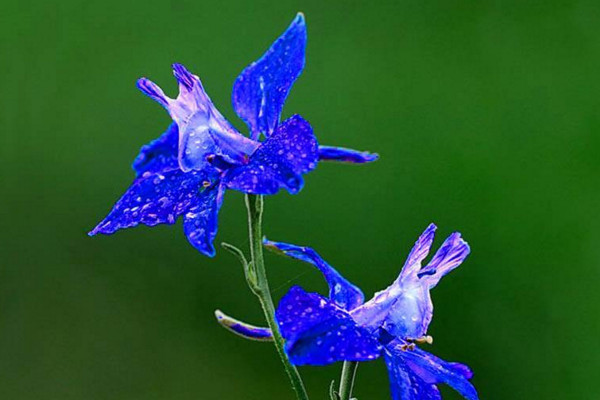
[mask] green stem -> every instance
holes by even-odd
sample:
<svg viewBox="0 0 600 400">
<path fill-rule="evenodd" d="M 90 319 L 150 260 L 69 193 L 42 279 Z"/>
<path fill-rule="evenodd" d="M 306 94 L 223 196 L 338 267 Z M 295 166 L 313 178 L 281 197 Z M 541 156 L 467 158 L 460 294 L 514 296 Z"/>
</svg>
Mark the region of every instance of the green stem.
<svg viewBox="0 0 600 400">
<path fill-rule="evenodd" d="M 274 344 L 297 396 L 297 400 L 308 400 L 308 396 L 298 371 L 288 358 L 284 348 L 284 340 L 280 332 L 275 316 L 275 309 L 271 295 L 266 273 L 263 254 L 262 235 L 263 196 L 246 194 L 245 198 L 248 215 L 249 232 L 252 268 L 256 275 L 256 286 L 253 291 L 259 299 L 266 319 L 269 327 L 273 334 Z"/>
<path fill-rule="evenodd" d="M 350 400 L 352 396 L 352 392 L 354 384 L 355 377 L 358 365 L 358 362 L 352 361 L 345 361 L 343 364 L 342 373 L 340 378 L 339 395 L 339 400 Z"/>
</svg>

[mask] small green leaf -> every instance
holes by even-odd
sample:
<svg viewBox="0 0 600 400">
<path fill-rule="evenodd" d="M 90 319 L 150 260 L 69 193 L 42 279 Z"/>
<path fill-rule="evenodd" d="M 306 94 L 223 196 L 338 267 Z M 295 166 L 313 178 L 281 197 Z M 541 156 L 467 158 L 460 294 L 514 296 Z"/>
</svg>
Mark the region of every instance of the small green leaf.
<svg viewBox="0 0 600 400">
<path fill-rule="evenodd" d="M 335 389 L 335 380 L 332 380 L 331 384 L 330 385 L 329 392 L 330 400 L 340 400 L 340 397 L 338 393 Z"/>
</svg>

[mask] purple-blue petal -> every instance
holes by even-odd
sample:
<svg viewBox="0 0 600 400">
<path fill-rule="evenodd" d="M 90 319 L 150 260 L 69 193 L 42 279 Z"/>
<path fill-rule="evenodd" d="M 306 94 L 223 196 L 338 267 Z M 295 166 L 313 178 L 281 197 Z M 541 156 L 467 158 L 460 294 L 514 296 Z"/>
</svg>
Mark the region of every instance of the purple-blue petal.
<svg viewBox="0 0 600 400">
<path fill-rule="evenodd" d="M 213 243 L 218 227 L 217 221 L 218 213 L 222 203 L 223 196 L 225 189 L 218 181 L 213 186 L 203 189 L 198 195 L 195 202 L 191 204 L 184 215 L 183 224 L 184 232 L 189 242 L 199 251 L 207 256 L 212 257 L 215 255 L 215 249 Z"/>
<path fill-rule="evenodd" d="M 238 320 L 226 314 L 219 310 L 215 310 L 215 315 L 219 323 L 224 327 L 235 334 L 250 340 L 263 341 L 273 341 L 273 336 L 272 331 L 268 328 L 255 326 Z"/>
<path fill-rule="evenodd" d="M 298 115 L 294 115 L 279 125 L 274 133 L 262 143 L 260 147 L 253 153 L 246 165 L 231 168 L 223 178 L 228 188 L 246 193 L 268 195 L 277 193 L 281 187 L 293 194 L 297 193 L 303 186 L 303 180 L 301 175 L 315 168 L 318 161 L 318 145 L 309 123 Z"/>
<path fill-rule="evenodd" d="M 140 152 L 134 161 L 132 166 L 138 177 L 146 172 L 155 173 L 163 172 L 180 168 L 177 159 L 178 139 L 178 128 L 176 123 L 172 123 L 164 133 L 158 138 L 141 148 Z"/>
<path fill-rule="evenodd" d="M 378 154 L 364 151 L 359 151 L 342 147 L 324 146 L 319 146 L 319 161 L 329 161 L 349 163 L 366 163 L 375 161 L 379 158 Z"/>
<path fill-rule="evenodd" d="M 168 98 L 160 87 L 149 79 L 142 77 L 136 83 L 136 85 L 141 92 L 150 98 L 158 103 L 162 106 L 169 111 L 169 103 L 173 100 Z"/>
<path fill-rule="evenodd" d="M 271 135 L 277 126 L 284 103 L 293 84 L 303 70 L 305 61 L 306 33 L 306 28 L 303 15 L 299 13 L 287 29 L 271 46 L 262 57 L 245 68 L 235 81 L 232 96 L 233 107 L 240 118 L 246 122 L 251 132 L 251 138 L 257 140 L 262 132 L 267 137 Z"/>
<path fill-rule="evenodd" d="M 392 399 L 397 400 L 441 400 L 436 384 L 445 384 L 451 387 L 468 400 L 478 400 L 477 391 L 469 381 L 472 377 L 472 372 L 466 365 L 448 362 L 418 348 L 404 350 L 400 348 L 404 342 L 396 341 L 386 347 L 385 356 L 390 376 L 390 382 L 392 390 Z"/>
<path fill-rule="evenodd" d="M 361 305 L 364 300 L 364 296 L 361 290 L 343 277 L 335 268 L 330 265 L 315 251 L 311 248 L 298 246 L 286 243 L 269 241 L 265 238 L 262 243 L 267 247 L 280 252 L 288 256 L 311 264 L 321 271 L 329 286 L 329 298 L 337 305 L 343 309 L 347 310 L 351 310 Z"/>
<path fill-rule="evenodd" d="M 433 316 L 433 306 L 429 292 L 438 282 L 440 278 L 459 265 L 469 253 L 469 248 L 466 242 L 461 238 L 459 233 L 452 234 L 443 244 L 431 261 L 425 268 L 421 267 L 423 261 L 430 251 L 436 228 L 432 223 L 419 238 L 408 257 L 400 275 L 393 284 L 384 290 L 376 293 L 374 297 L 352 312 L 354 318 L 360 324 L 372 330 L 382 327 L 395 336 L 406 338 L 418 338 L 425 335 Z"/>
<path fill-rule="evenodd" d="M 352 312 L 353 316 L 361 325 L 373 330 L 383 327 L 395 336 L 413 338 L 417 338 L 426 334 L 428 326 L 433 316 L 433 306 L 429 292 L 429 286 L 417 276 L 422 262 L 428 254 L 434 238 L 436 228 L 435 224 L 430 224 L 426 230 L 422 233 L 412 249 L 399 276 L 388 288 L 375 294 L 374 297 Z"/>
<path fill-rule="evenodd" d="M 402 358 L 393 354 L 386 350 L 384 354 L 390 382 L 390 390 L 392 400 L 442 400 L 441 393 L 435 384 L 427 383 L 417 374 L 416 374 L 404 363 Z"/>
<path fill-rule="evenodd" d="M 463 262 L 470 252 L 469 244 L 462 239 L 460 233 L 455 232 L 447 238 L 428 264 L 419 271 L 418 275 L 422 280 L 427 282 L 430 288 L 436 285 L 442 277 L 457 267 Z"/>
<path fill-rule="evenodd" d="M 416 275 L 421 269 L 422 262 L 428 255 L 434 240 L 437 227 L 435 224 L 431 223 L 420 236 L 413 247 L 402 269 L 399 280 L 404 279 L 411 275 Z"/>
<path fill-rule="evenodd" d="M 163 173 L 157 173 L 145 172 L 135 180 L 125 193 L 117 202 L 106 218 L 99 223 L 89 234 L 94 235 L 99 233 L 111 234 L 120 229 L 132 227 L 141 224 L 152 226 L 163 223 L 170 224 L 175 223 L 178 217 L 189 210 L 190 206 L 194 205 L 197 201 L 199 188 L 203 182 L 209 180 L 206 175 L 199 172 L 185 173 L 178 169 Z"/>
<path fill-rule="evenodd" d="M 253 340 L 262 341 L 269 341 L 273 340 L 273 334 L 269 328 L 259 327 L 248 327 L 247 325 L 239 324 L 233 324 L 229 325 L 229 329 L 239 335 Z"/>
<path fill-rule="evenodd" d="M 418 282 L 409 282 L 400 287 L 401 294 L 397 295 L 388 308 L 388 312 L 381 326 L 391 334 L 398 337 L 415 339 L 420 338 L 426 335 L 428 327 L 433 317 L 433 305 L 428 287 Z"/>
<path fill-rule="evenodd" d="M 210 166 L 209 156 L 220 156 L 230 163 L 239 163 L 257 148 L 258 142 L 249 139 L 238 133 L 218 111 L 204 90 L 199 78 L 191 73 L 182 64 L 173 64 L 173 73 L 179 84 L 179 93 L 176 99 L 168 98 L 156 84 L 145 78 L 138 80 L 137 86 L 142 92 L 162 105 L 169 113 L 174 122 L 178 125 L 179 134 L 178 155 L 179 167 L 186 172 L 193 170 L 204 170 Z"/>
<path fill-rule="evenodd" d="M 276 312 L 276 316 L 282 335 L 286 341 L 286 350 L 291 361 L 297 365 L 325 365 L 340 361 L 365 361 L 372 360 L 380 356 L 382 348 L 376 337 L 358 325 L 347 312 L 319 294 L 305 292 L 302 288 L 295 286 L 282 298 Z"/>
</svg>

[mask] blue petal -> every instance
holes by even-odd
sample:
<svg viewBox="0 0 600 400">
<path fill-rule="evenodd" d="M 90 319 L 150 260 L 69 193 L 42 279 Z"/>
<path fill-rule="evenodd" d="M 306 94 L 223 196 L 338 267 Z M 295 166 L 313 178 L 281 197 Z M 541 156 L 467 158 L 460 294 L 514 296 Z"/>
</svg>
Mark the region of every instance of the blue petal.
<svg viewBox="0 0 600 400">
<path fill-rule="evenodd" d="M 397 295 L 393 303 L 389 306 L 387 314 L 384 320 L 380 325 L 392 335 L 399 337 L 415 339 L 420 338 L 426 335 L 428 327 L 433 317 L 433 305 L 428 287 L 419 282 L 402 284 L 400 288 L 401 294 Z"/>
<path fill-rule="evenodd" d="M 421 268 L 421 263 L 429 253 L 437 227 L 431 223 L 416 242 L 410 253 L 398 278 L 388 288 L 375 294 L 373 298 L 352 312 L 353 316 L 361 325 L 373 330 L 383 327 L 393 335 L 408 338 L 418 338 L 425 335 L 433 316 L 433 306 L 429 292 L 429 286 L 422 280 L 417 275 Z"/>
<path fill-rule="evenodd" d="M 381 354 L 382 348 L 376 337 L 357 325 L 349 314 L 324 297 L 314 293 L 308 293 L 298 286 L 291 288 L 289 292 L 283 297 L 278 307 L 276 315 L 282 335 L 286 341 L 286 350 L 292 362 L 298 365 L 324 365 L 339 361 L 366 361 L 375 359 Z"/>
<path fill-rule="evenodd" d="M 448 237 L 429 263 L 421 269 L 421 263 L 429 251 L 433 238 L 435 227 L 432 223 L 419 239 L 408 258 L 401 275 L 389 291 L 399 293 L 395 298 L 395 302 L 389 306 L 389 311 L 382 326 L 392 334 L 400 337 L 417 338 L 426 334 L 429 325 L 433 317 L 433 306 L 429 292 L 439 281 L 443 276 L 462 263 L 470 251 L 468 246 L 459 233 L 454 233 Z"/>
<path fill-rule="evenodd" d="M 343 277 L 330 265 L 319 256 L 312 248 L 306 247 L 302 247 L 286 243 L 269 241 L 265 238 L 262 242 L 266 247 L 277 250 L 290 257 L 309 263 L 313 265 L 322 272 L 328 284 L 330 290 L 329 297 L 336 305 L 346 310 L 351 310 L 362 304 L 364 300 L 364 296 L 361 290 Z"/>
<path fill-rule="evenodd" d="M 224 192 L 224 187 L 218 183 L 203 190 L 197 197 L 197 201 L 191 205 L 185 213 L 183 225 L 185 234 L 191 244 L 200 252 L 210 257 L 215 256 L 215 249 L 213 243 L 215 237 L 218 229 L 217 220 L 218 213 L 221 206 Z"/>
<path fill-rule="evenodd" d="M 390 381 L 391 400 L 441 400 L 441 395 L 436 385 L 425 382 L 419 375 L 413 373 L 411 369 L 404 363 L 402 358 L 391 354 L 387 349 L 384 353 Z"/>
<path fill-rule="evenodd" d="M 246 193 L 266 195 L 274 194 L 283 187 L 293 194 L 297 193 L 303 186 L 303 180 L 301 175 L 315 168 L 318 161 L 318 145 L 309 123 L 297 114 L 280 124 L 275 133 L 265 140 L 251 157 L 246 165 L 232 168 L 225 175 L 224 180 L 228 188 Z"/>
<path fill-rule="evenodd" d="M 276 129 L 284 103 L 293 84 L 303 70 L 305 61 L 306 29 L 303 15 L 299 13 L 289 27 L 272 45 L 262 57 L 245 68 L 235 81 L 232 96 L 233 107 L 240 118 L 246 122 L 251 131 L 251 138 L 257 140 L 262 132 L 267 137 Z"/>
<path fill-rule="evenodd" d="M 349 163 L 366 163 L 375 161 L 379 158 L 378 154 L 361 151 L 341 147 L 325 146 L 319 146 L 319 161 L 331 161 Z"/>
<path fill-rule="evenodd" d="M 150 226 L 164 223 L 171 224 L 175 223 L 178 217 L 189 210 L 198 200 L 199 188 L 204 181 L 208 180 L 207 176 L 198 172 L 185 173 L 176 168 L 163 174 L 146 172 L 136 179 L 126 192 L 118 201 L 106 218 L 97 225 L 89 234 L 94 235 L 99 233 L 111 234 L 120 229 L 132 227 L 141 223 Z"/>
<path fill-rule="evenodd" d="M 432 222 L 420 236 L 413 247 L 402 269 L 399 280 L 404 279 L 409 276 L 417 274 L 420 271 L 422 262 L 428 255 L 435 237 L 435 232 L 438 227 L 434 224 Z"/>
<path fill-rule="evenodd" d="M 433 355 L 418 348 L 411 350 L 403 350 L 399 347 L 404 343 L 397 341 L 387 347 L 385 353 L 386 362 L 390 376 L 390 382 L 392 390 L 392 398 L 399 400 L 437 400 L 442 399 L 436 385 L 442 383 L 451 387 L 468 400 L 479 400 L 475 387 L 469 381 L 472 377 L 472 372 L 466 365 L 444 361 Z"/>
<path fill-rule="evenodd" d="M 255 326 L 236 319 L 226 314 L 219 310 L 215 310 L 215 315 L 219 324 L 237 335 L 250 340 L 263 341 L 273 341 L 273 336 L 272 331 L 268 328 Z"/>
<path fill-rule="evenodd" d="M 352 312 L 353 317 L 361 325 L 373 330 L 383 327 L 392 335 L 407 338 L 418 338 L 425 335 L 433 316 L 433 306 L 430 295 L 429 290 L 436 285 L 441 277 L 459 265 L 469 253 L 469 248 L 466 242 L 461 238 L 459 233 L 454 233 L 446 240 L 428 265 L 422 269 L 422 262 L 429 253 L 434 237 L 436 226 L 432 223 L 419 238 L 408 257 L 401 273 L 394 283 L 384 290 L 378 293 L 370 300 Z"/>
<path fill-rule="evenodd" d="M 447 238 L 430 262 L 426 266 L 422 268 L 418 274 L 421 279 L 426 282 L 430 288 L 435 286 L 443 276 L 459 266 L 470 253 L 469 245 L 461 237 L 461 233 L 455 232 Z"/>
<path fill-rule="evenodd" d="M 138 177 L 146 172 L 154 173 L 163 172 L 180 168 L 177 159 L 178 139 L 178 129 L 177 124 L 172 123 L 162 135 L 148 144 L 142 147 L 139 154 L 134 161 L 132 167 L 136 172 Z"/>
<path fill-rule="evenodd" d="M 419 283 L 415 284 L 391 285 L 386 290 L 376 293 L 374 297 L 356 309 L 352 311 L 352 316 L 358 324 L 373 332 L 382 327 L 395 336 L 416 339 L 426 335 L 428 326 L 433 316 L 433 306 L 427 287 Z"/>
<path fill-rule="evenodd" d="M 209 165 L 208 156 L 220 156 L 230 163 L 239 163 L 256 149 L 258 143 L 247 138 L 237 132 L 225 119 L 214 106 L 212 102 L 205 92 L 199 78 L 191 73 L 180 64 L 173 64 L 174 74 L 179 83 L 179 96 L 175 99 L 168 98 L 158 86 L 146 78 L 138 80 L 138 88 L 144 93 L 167 109 L 173 120 L 178 125 L 179 133 L 178 160 L 181 169 L 186 172 L 193 170 L 205 170 Z"/>
</svg>

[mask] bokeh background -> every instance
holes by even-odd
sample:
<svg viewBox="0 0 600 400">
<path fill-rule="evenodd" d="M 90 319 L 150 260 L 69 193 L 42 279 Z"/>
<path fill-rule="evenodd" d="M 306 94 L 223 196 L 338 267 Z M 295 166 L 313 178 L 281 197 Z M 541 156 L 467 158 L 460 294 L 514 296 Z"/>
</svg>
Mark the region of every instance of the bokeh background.
<svg viewBox="0 0 600 400">
<path fill-rule="evenodd" d="M 177 90 L 169 65 L 180 61 L 197 73 L 220 110 L 240 129 L 246 129 L 230 108 L 230 86 L 243 67 L 260 56 L 300 10 L 305 13 L 309 31 L 306 69 L 292 92 L 283 114 L 301 113 L 312 123 L 321 142 L 380 152 L 381 161 L 367 166 L 322 165 L 307 177 L 305 189 L 297 196 L 282 194 L 267 199 L 265 229 L 269 238 L 312 246 L 369 295 L 393 281 L 418 234 L 433 220 L 440 226 L 437 244 L 453 230 L 460 230 L 472 246 L 472 256 L 433 291 L 436 314 L 429 331 L 436 340 L 429 350 L 446 359 L 469 363 L 482 399 L 597 399 L 600 322 L 599 114 L 600 4 L 595 1 L 273 1 L 52 1 L 10 0 L 3 2 L 0 23 L 0 397 L 4 399 L 293 399 L 286 379 L 271 345 L 243 341 L 220 328 L 212 318 L 216 307 L 253 323 L 261 324 L 261 310 L 245 285 L 238 262 L 222 250 L 214 260 L 202 257 L 186 242 L 180 226 L 140 227 L 105 237 L 88 238 L 86 234 L 106 213 L 134 177 L 129 165 L 141 145 L 158 136 L 171 121 L 161 108 L 135 90 L 135 80 L 148 75 L 173 96 Z M 268 270 L 276 298 L 294 283 L 324 292 L 325 286 L 318 272 L 302 264 L 268 254 Z M 230 191 L 222 208 L 218 240 L 248 246 L 242 195 Z M 388 379 L 383 362 L 364 363 L 359 370 L 355 395 L 361 399 L 388 399 Z M 330 381 L 339 377 L 339 364 L 330 367 L 301 369 L 313 399 L 325 399 Z M 447 399 L 458 399 L 456 393 L 443 389 Z"/>
</svg>

